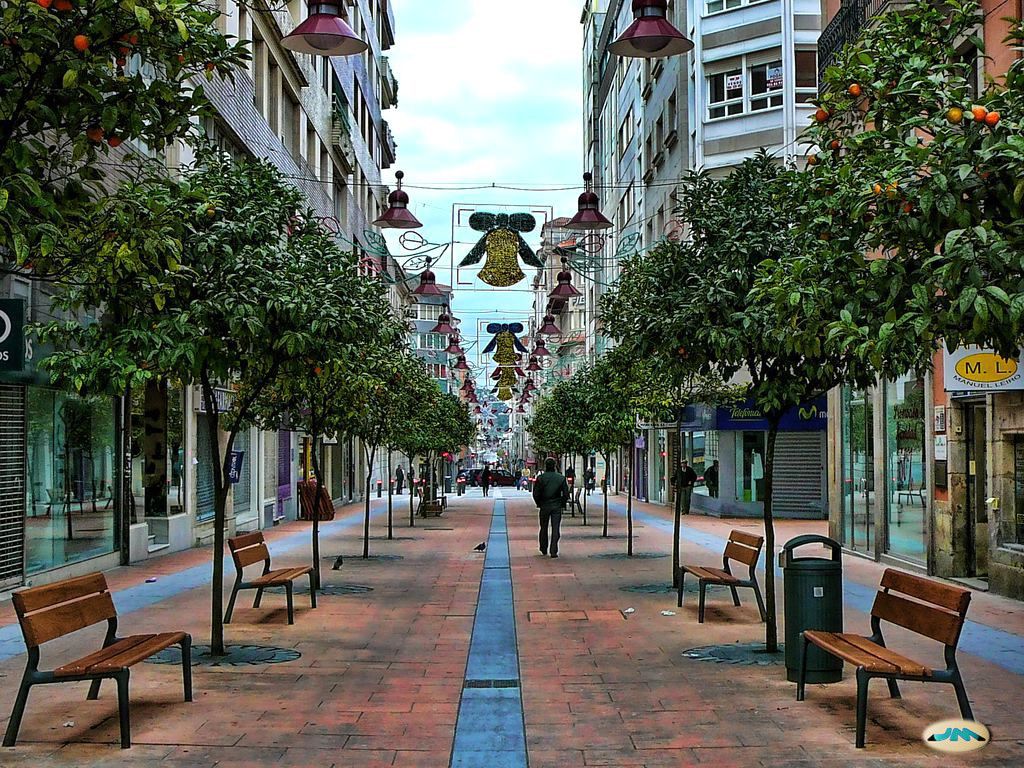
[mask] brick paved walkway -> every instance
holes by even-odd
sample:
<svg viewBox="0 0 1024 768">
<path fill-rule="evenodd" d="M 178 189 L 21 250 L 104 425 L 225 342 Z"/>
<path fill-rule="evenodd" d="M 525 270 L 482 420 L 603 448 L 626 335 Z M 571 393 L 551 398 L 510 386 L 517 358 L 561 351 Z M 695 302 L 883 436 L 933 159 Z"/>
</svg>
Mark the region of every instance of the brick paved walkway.
<svg viewBox="0 0 1024 768">
<path fill-rule="evenodd" d="M 797 703 L 782 667 L 720 664 L 686 658 L 682 651 L 704 645 L 759 641 L 764 632 L 750 601 L 737 610 L 721 591 L 710 593 L 706 624 L 697 625 L 695 599 L 675 615 L 675 596 L 622 590 L 668 582 L 671 562 L 665 557 L 615 558 L 627 548 L 620 499 L 612 499 L 611 538 L 601 539 L 596 513 L 587 528 L 566 517 L 559 560 L 537 553 L 534 510 L 526 495 L 504 490 L 528 766 L 849 766 L 1018 765 L 1024 762 L 1024 724 L 1019 714 L 1024 678 L 1014 671 L 1024 658 L 1024 619 L 1019 603 L 977 594 L 971 609 L 978 653 L 961 653 L 961 664 L 977 718 L 992 728 L 994 744 L 958 763 L 928 752 L 918 737 L 925 724 L 957 714 L 954 695 L 943 686 L 903 685 L 904 699 L 891 702 L 880 683 L 872 692 L 866 750 L 853 749 L 854 688 L 851 680 L 829 686 L 809 686 L 807 702 Z M 344 522 L 361 513 L 355 506 L 341 510 L 340 522 L 324 525 L 322 552 L 347 554 L 341 572 L 325 571 L 325 583 L 371 586 L 369 593 L 322 597 L 315 612 L 299 596 L 295 627 L 286 626 L 282 596 L 267 595 L 261 609 L 237 608 L 228 641 L 298 649 L 302 658 L 283 664 L 237 668 L 195 668 L 196 702 L 181 703 L 179 670 L 147 663 L 133 670 L 133 750 L 118 750 L 116 705 L 111 686 L 97 702 L 87 702 L 84 683 L 34 689 L 17 749 L 0 751 L 0 766 L 165 766 L 173 768 L 449 766 L 485 559 L 472 548 L 489 537 L 493 499 L 455 498 L 443 518 L 396 526 L 397 541 L 373 539 L 371 553 L 402 557 L 359 560 L 359 528 Z M 209 561 L 209 552 L 186 552 L 110 573 L 110 582 L 134 608 L 121 619 L 123 633 L 185 628 L 201 643 L 208 637 L 208 587 L 174 579 Z M 714 563 L 730 527 L 759 528 L 756 522 L 687 518 L 686 559 Z M 637 503 L 637 553 L 664 555 L 671 553 L 668 509 Z M 276 565 L 300 564 L 308 559 L 303 523 L 294 523 L 268 533 Z M 872 562 L 846 558 L 848 594 L 873 591 L 882 569 Z M 5 722 L 25 657 L 15 656 L 0 663 L 0 728 Z M 82 635 L 53 643 L 53 656 L 84 654 L 100 635 Z M 891 644 L 926 659 L 935 658 L 930 644 L 893 630 Z M 867 629 L 867 614 L 847 600 L 847 630 Z M 777 539 L 822 528 L 822 524 L 782 524 Z M 163 586 L 168 597 L 145 601 L 145 589 Z M 9 604 L 1 604 L 0 635 L 14 613 Z M 482 768 L 511 765 L 498 755 Z M 374 534 L 383 532 L 378 510 Z"/>
</svg>

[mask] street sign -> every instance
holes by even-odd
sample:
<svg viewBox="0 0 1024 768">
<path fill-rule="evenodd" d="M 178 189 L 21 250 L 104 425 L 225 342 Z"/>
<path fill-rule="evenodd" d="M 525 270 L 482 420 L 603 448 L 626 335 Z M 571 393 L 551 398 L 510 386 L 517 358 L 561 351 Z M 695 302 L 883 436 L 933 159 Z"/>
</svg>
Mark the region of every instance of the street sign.
<svg viewBox="0 0 1024 768">
<path fill-rule="evenodd" d="M 244 451 L 231 451 L 230 464 L 228 475 L 230 483 L 235 484 L 240 482 L 244 458 Z"/>
<path fill-rule="evenodd" d="M 24 369 L 25 347 L 24 324 L 24 299 L 0 299 L 0 371 L 7 371 L 20 372 Z"/>
</svg>

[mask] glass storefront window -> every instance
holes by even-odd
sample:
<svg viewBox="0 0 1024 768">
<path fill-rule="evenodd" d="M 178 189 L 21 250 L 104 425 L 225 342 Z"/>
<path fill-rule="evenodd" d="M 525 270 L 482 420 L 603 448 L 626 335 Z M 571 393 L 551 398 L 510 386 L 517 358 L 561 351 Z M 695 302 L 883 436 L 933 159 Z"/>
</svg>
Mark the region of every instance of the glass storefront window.
<svg viewBox="0 0 1024 768">
<path fill-rule="evenodd" d="M 921 562 L 926 560 L 925 442 L 924 381 L 909 375 L 887 383 L 885 393 L 886 415 L 887 477 L 889 485 L 887 497 L 887 552 Z"/>
<path fill-rule="evenodd" d="M 708 431 L 703 433 L 702 441 L 703 447 L 701 458 L 702 464 L 694 467 L 699 479 L 694 491 L 695 493 L 710 496 L 717 496 L 717 484 L 713 493 L 705 478 L 708 470 L 719 457 L 719 433 L 715 431 Z"/>
<path fill-rule="evenodd" d="M 766 444 L 766 433 L 762 431 L 745 431 L 737 434 L 736 445 L 736 478 L 737 500 L 745 502 L 756 502 L 764 500 L 764 463 Z"/>
<path fill-rule="evenodd" d="M 83 398 L 42 387 L 27 387 L 27 459 L 28 463 L 26 539 L 28 575 L 115 551 L 116 534 L 113 498 L 115 441 L 113 401 L 106 397 Z"/>
<path fill-rule="evenodd" d="M 872 389 L 856 390 L 844 387 L 842 391 L 842 464 L 841 469 L 842 493 L 842 542 L 848 549 L 871 551 L 874 546 L 873 506 L 874 488 L 874 454 L 873 423 L 874 393 Z"/>
</svg>

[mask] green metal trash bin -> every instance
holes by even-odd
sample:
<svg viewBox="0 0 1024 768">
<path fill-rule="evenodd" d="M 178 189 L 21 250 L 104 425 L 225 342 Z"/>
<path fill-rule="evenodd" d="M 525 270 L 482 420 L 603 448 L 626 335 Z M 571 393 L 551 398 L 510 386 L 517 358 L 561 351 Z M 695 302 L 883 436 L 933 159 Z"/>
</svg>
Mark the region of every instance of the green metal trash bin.
<svg viewBox="0 0 1024 768">
<path fill-rule="evenodd" d="M 796 683 L 799 675 L 801 642 L 800 633 L 805 630 L 843 632 L 843 606 L 841 544 L 827 537 L 818 535 L 800 535 L 783 545 L 785 640 L 787 679 Z M 808 650 L 806 683 L 829 683 L 841 680 L 843 664 L 841 660 L 812 645 Z M 831 559 L 816 557 L 794 557 L 794 549 L 811 544 L 821 544 L 831 550 Z"/>
</svg>

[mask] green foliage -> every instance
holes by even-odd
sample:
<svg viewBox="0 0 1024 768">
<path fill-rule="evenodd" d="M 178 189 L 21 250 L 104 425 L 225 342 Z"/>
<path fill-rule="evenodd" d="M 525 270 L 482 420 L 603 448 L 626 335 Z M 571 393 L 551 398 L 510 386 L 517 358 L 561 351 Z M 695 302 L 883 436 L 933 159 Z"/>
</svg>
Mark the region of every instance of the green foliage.
<svg viewBox="0 0 1024 768">
<path fill-rule="evenodd" d="M 559 455 L 582 454 L 593 447 L 588 441 L 588 428 L 591 416 L 588 404 L 589 395 L 586 389 L 586 376 L 578 375 L 558 383 L 537 402 L 527 427 L 536 451 Z"/>
<path fill-rule="evenodd" d="M 871 264 L 870 292 L 863 300 L 881 302 L 886 308 L 884 322 L 874 326 L 854 311 L 833 318 L 827 333 L 830 344 L 854 351 L 862 361 L 890 376 L 903 373 L 897 368 L 914 348 L 926 359 L 943 340 L 951 349 L 963 344 L 990 345 L 1006 356 L 1016 356 L 1024 331 L 1024 104 L 1024 65 L 1018 57 L 1001 85 L 991 81 L 982 94 L 972 94 L 975 64 L 958 53 L 966 39 L 982 49 L 977 30 L 983 14 L 976 0 L 958 0 L 940 5 L 922 1 L 898 13 L 883 14 L 827 69 L 821 103 L 829 118 L 809 128 L 806 140 L 826 150 L 808 172 L 814 205 L 807 220 L 833 239 L 823 264 L 801 266 L 814 274 L 854 261 L 864 252 L 882 256 Z M 972 119 L 972 106 L 999 116 L 988 121 Z M 1010 41 L 1020 50 L 1021 26 L 1017 24 Z"/>
<path fill-rule="evenodd" d="M 202 85 L 195 84 L 203 77 L 225 76 L 248 55 L 242 45 L 232 44 L 214 28 L 218 13 L 205 4 L 178 0 L 74 0 L 72 10 L 45 9 L 34 0 L 8 0 L 0 9 L 0 253 L 8 252 L 19 265 L 31 264 L 37 272 L 59 272 L 67 261 L 92 255 L 105 234 L 82 225 L 96 198 L 104 197 L 101 182 L 118 177 L 112 145 L 135 140 L 156 151 L 193 130 L 195 119 L 209 108 Z M 87 39 L 88 49 L 79 52 L 74 42 L 80 34 Z"/>
</svg>

